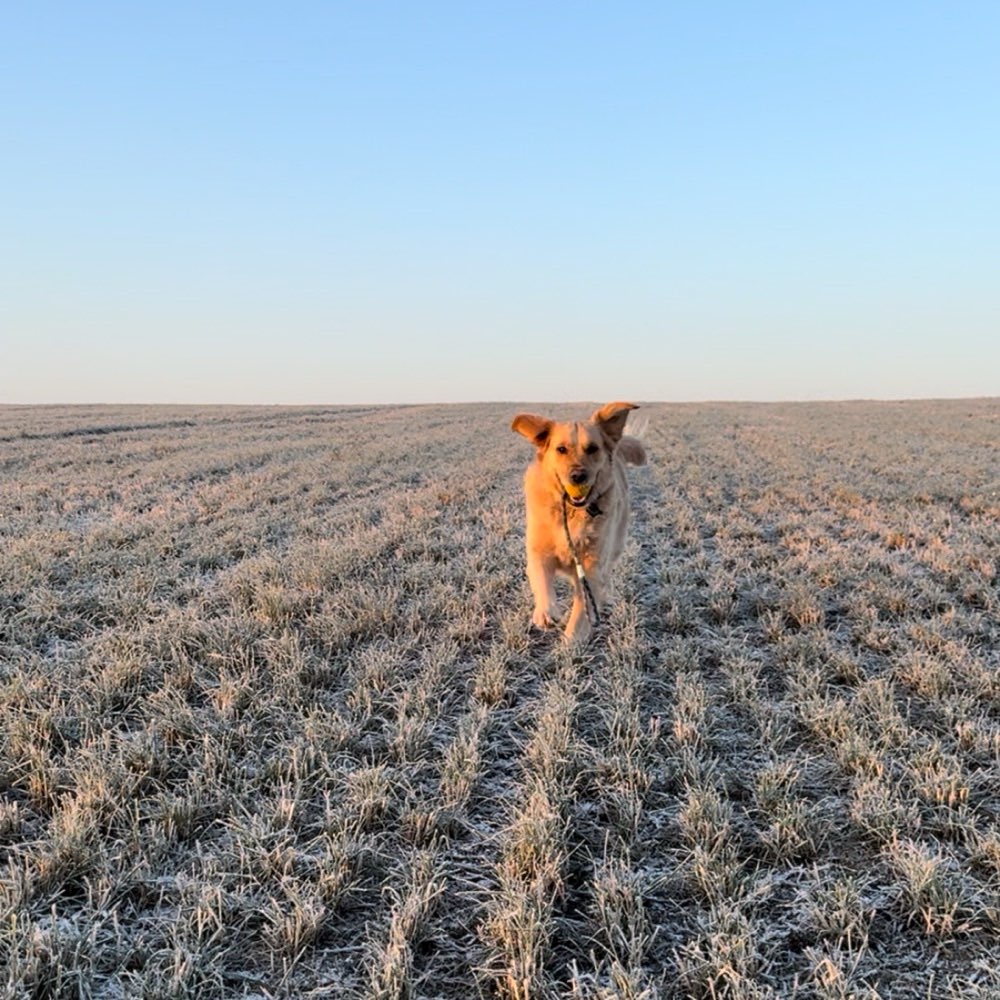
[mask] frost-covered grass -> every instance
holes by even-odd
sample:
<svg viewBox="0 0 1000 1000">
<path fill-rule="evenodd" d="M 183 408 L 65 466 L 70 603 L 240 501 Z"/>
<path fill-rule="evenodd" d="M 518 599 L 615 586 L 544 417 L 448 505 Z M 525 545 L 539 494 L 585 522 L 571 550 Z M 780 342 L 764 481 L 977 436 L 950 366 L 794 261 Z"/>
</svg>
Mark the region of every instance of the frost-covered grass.
<svg viewBox="0 0 1000 1000">
<path fill-rule="evenodd" d="M 1000 994 L 1000 402 L 986 400 L 895 404 L 644 405 L 651 465 L 631 472 L 635 518 L 609 625 L 582 657 L 527 634 L 531 603 L 523 572 L 520 478 L 530 451 L 507 427 L 516 405 L 385 408 L 0 408 L 0 992 L 15 997 L 623 998 L 989 998 Z M 590 412 L 590 407 L 536 407 L 562 417 Z"/>
</svg>

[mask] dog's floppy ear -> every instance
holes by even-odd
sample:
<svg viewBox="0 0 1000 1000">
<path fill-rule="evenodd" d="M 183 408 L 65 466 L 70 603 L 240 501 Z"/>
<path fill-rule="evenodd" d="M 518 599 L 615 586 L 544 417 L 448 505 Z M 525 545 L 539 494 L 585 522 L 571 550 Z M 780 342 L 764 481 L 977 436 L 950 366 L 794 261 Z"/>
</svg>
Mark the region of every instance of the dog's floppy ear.
<svg viewBox="0 0 1000 1000">
<path fill-rule="evenodd" d="M 623 434 L 629 411 L 639 408 L 636 404 L 625 402 L 612 402 L 605 405 L 593 413 L 591 421 L 601 427 L 612 443 L 617 444 Z"/>
<path fill-rule="evenodd" d="M 521 413 L 516 416 L 511 425 L 511 429 L 521 434 L 540 449 L 546 444 L 550 432 L 553 425 L 553 421 L 537 415 L 528 413 Z"/>
</svg>

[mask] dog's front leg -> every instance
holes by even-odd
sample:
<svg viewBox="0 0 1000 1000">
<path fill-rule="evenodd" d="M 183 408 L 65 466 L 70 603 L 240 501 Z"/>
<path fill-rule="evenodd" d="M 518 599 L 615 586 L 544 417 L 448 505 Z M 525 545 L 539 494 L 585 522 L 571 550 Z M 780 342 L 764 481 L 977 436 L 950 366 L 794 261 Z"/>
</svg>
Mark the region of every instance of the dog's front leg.
<svg viewBox="0 0 1000 1000">
<path fill-rule="evenodd" d="M 541 629 L 550 628 L 555 624 L 556 602 L 554 584 L 555 568 L 553 560 L 529 549 L 527 553 L 527 573 L 530 587 L 534 598 L 533 625 Z"/>
<path fill-rule="evenodd" d="M 579 580 L 574 582 L 573 602 L 564 635 L 566 643 L 571 646 L 583 646 L 590 637 L 592 629 L 587 610 L 587 600 L 581 584 Z"/>
<path fill-rule="evenodd" d="M 577 575 L 574 580 L 573 603 L 565 631 L 565 638 L 568 644 L 574 646 L 583 646 L 589 639 L 597 620 L 603 615 L 606 602 L 606 589 L 600 576 L 593 565 L 589 569 L 585 566 L 586 581 L 589 588 L 589 595 L 582 579 Z"/>
</svg>

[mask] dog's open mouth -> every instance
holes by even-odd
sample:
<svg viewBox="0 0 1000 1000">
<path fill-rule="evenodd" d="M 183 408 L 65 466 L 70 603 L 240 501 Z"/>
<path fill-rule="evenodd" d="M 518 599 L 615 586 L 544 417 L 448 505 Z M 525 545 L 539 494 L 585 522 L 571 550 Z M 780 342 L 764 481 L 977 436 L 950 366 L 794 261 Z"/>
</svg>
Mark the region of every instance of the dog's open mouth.
<svg viewBox="0 0 1000 1000">
<path fill-rule="evenodd" d="M 564 485 L 564 490 L 568 500 L 574 507 L 582 507 L 586 505 L 593 484 L 576 484 L 568 483 Z"/>
</svg>

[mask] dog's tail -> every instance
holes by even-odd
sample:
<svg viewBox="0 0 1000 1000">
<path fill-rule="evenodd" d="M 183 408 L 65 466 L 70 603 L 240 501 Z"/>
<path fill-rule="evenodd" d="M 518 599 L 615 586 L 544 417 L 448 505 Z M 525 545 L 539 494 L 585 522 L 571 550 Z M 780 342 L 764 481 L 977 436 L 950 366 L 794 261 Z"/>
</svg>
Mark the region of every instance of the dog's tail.
<svg viewBox="0 0 1000 1000">
<path fill-rule="evenodd" d="M 647 454 L 644 446 L 641 440 L 635 436 L 625 435 L 620 440 L 617 446 L 617 453 L 623 458 L 625 462 L 633 465 L 640 466 L 646 464 L 647 458 Z"/>
<path fill-rule="evenodd" d="M 647 460 L 647 454 L 643 440 L 648 429 L 649 423 L 648 417 L 644 414 L 629 420 L 628 428 L 631 433 L 622 437 L 617 447 L 618 452 L 626 463 L 639 466 L 646 464 Z"/>
</svg>

